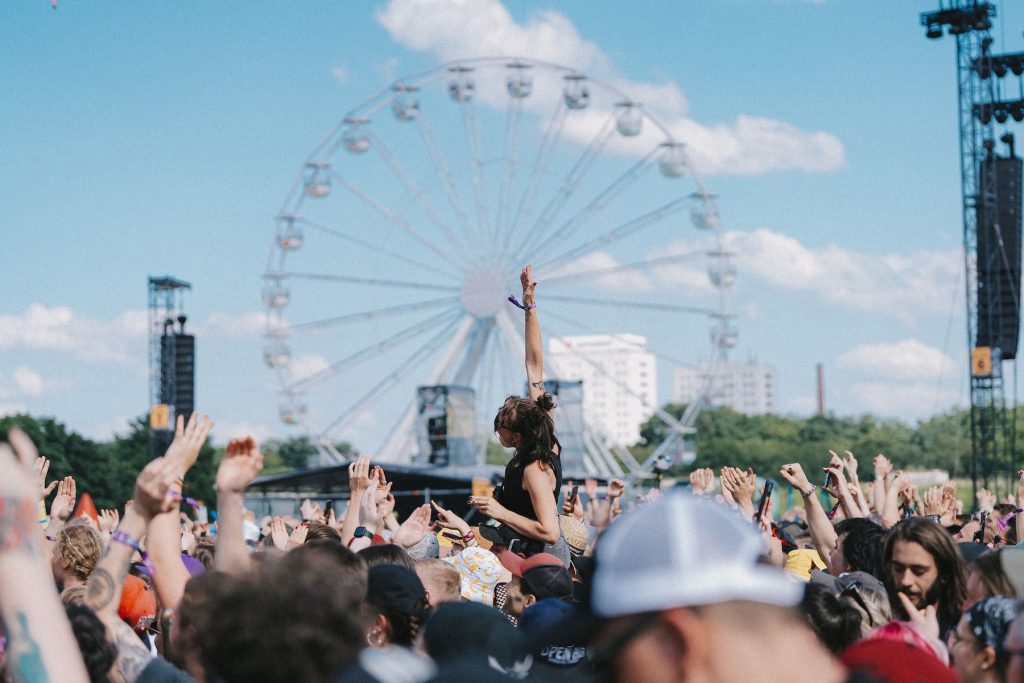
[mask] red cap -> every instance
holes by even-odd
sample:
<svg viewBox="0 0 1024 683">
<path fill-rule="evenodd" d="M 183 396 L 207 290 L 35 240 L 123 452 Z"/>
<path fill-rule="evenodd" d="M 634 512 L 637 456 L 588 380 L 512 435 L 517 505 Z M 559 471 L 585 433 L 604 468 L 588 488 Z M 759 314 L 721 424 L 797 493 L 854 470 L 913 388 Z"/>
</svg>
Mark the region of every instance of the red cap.
<svg viewBox="0 0 1024 683">
<path fill-rule="evenodd" d="M 125 581 L 124 588 L 118 610 L 118 616 L 136 631 L 145 631 L 156 617 L 156 599 L 154 593 L 142 579 L 132 575 L 128 575 Z"/>
<path fill-rule="evenodd" d="M 522 578 L 525 572 L 537 567 L 548 566 L 555 566 L 565 569 L 566 565 L 557 557 L 549 553 L 539 553 L 525 559 L 521 556 L 506 550 L 498 553 L 498 558 L 504 567 L 517 577 Z"/>
</svg>

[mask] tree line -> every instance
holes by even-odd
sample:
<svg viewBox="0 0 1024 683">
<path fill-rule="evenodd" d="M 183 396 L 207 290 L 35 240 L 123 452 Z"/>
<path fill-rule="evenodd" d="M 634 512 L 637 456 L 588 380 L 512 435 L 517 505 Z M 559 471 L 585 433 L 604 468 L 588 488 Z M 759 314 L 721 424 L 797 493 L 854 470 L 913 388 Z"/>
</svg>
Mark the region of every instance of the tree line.
<svg viewBox="0 0 1024 683">
<path fill-rule="evenodd" d="M 774 415 L 746 416 L 725 407 L 701 411 L 696 424 L 696 462 L 689 466 L 676 466 L 674 474 L 684 474 L 694 467 L 751 466 L 760 474 L 776 473 L 784 463 L 798 461 L 809 471 L 826 465 L 829 449 L 852 451 L 867 469 L 874 454 L 884 453 L 903 469 L 942 469 L 954 478 L 970 476 L 970 439 L 969 412 L 962 410 L 949 411 L 912 424 L 868 415 L 853 417 L 818 415 L 806 418 Z M 41 454 L 51 460 L 50 478 L 74 476 L 80 492 L 88 491 L 98 508 L 120 507 L 131 495 L 135 477 L 150 458 L 148 418 L 142 416 L 130 422 L 128 431 L 107 441 L 95 441 L 72 431 L 55 418 L 20 415 L 0 418 L 0 437 L 15 423 L 35 441 Z M 263 442 L 266 474 L 306 467 L 315 450 L 305 436 Z M 186 482 L 186 496 L 212 503 L 214 475 L 224 451 L 207 443 Z M 651 418 L 641 428 L 641 442 L 631 449 L 639 461 L 654 450 L 666 436 L 669 429 L 659 418 Z M 686 406 L 669 403 L 664 410 L 675 416 L 681 416 Z M 503 464 L 508 456 L 504 452 L 489 454 L 488 460 Z M 349 443 L 336 444 L 342 454 L 356 453 Z M 1017 420 L 1024 429 L 1024 412 L 1017 410 Z"/>
</svg>

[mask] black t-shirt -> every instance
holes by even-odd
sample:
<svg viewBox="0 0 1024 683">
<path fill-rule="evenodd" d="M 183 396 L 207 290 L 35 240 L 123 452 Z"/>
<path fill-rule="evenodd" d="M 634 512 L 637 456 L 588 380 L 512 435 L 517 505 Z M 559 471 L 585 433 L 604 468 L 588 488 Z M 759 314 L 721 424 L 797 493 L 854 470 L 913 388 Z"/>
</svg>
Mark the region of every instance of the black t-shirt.
<svg viewBox="0 0 1024 683">
<path fill-rule="evenodd" d="M 502 485 L 495 493 L 496 500 L 508 510 L 532 520 L 537 521 L 537 517 L 529 491 L 523 489 L 523 483 L 525 468 L 518 457 L 514 457 L 506 466 Z M 560 457 L 555 456 L 554 462 L 555 486 L 552 493 L 556 502 L 562 483 L 562 469 Z"/>
<path fill-rule="evenodd" d="M 174 666 L 161 657 L 155 657 L 150 662 L 143 670 L 135 680 L 135 683 L 196 683 L 195 679 L 185 672 Z"/>
</svg>

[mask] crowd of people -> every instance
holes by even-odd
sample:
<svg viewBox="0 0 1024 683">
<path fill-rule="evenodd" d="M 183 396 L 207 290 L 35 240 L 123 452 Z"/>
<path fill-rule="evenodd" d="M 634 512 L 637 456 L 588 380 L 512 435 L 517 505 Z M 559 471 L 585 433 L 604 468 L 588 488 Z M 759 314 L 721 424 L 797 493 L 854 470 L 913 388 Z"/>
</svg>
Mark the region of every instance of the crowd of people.
<svg viewBox="0 0 1024 683">
<path fill-rule="evenodd" d="M 336 683 L 450 681 L 688 681 L 941 682 L 1024 683 L 1024 548 L 1016 546 L 1024 531 L 1024 479 L 1013 501 L 979 492 L 975 514 L 966 514 L 952 484 L 920 490 L 882 454 L 872 458 L 873 479 L 861 484 L 856 456 L 833 453 L 819 490 L 798 462 L 787 464 L 772 478 L 792 486 L 802 503 L 779 514 L 777 497 L 750 468 L 695 469 L 685 487 L 640 491 L 635 482 L 563 482 L 551 397 L 544 390 L 540 332 L 530 268 L 522 271 L 523 300 L 509 299 L 524 310 L 528 396 L 508 398 L 493 420 L 497 439 L 514 452 L 493 495 L 471 495 L 466 519 L 432 501 L 399 518 L 386 471 L 363 455 L 348 464 L 348 504 L 343 510 L 306 501 L 291 515 L 257 518 L 245 505 L 245 492 L 263 468 L 259 445 L 249 436 L 230 441 L 216 473 L 216 522 L 201 520 L 186 493 L 187 476 L 214 424 L 205 416 L 179 417 L 171 447 L 139 472 L 132 498 L 122 509 L 75 517 L 75 480 L 48 481 L 48 464 L 24 433 L 11 429 L 0 449 L 0 681 L 139 683 L 196 681 L 212 683 L 332 681 Z"/>
</svg>

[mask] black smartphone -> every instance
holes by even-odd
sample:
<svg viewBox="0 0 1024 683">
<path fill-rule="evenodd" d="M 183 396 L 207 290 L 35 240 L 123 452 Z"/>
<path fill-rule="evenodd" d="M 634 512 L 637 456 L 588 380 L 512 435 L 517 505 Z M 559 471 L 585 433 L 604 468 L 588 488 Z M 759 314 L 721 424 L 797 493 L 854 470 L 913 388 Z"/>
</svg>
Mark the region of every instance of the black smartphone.
<svg viewBox="0 0 1024 683">
<path fill-rule="evenodd" d="M 578 496 L 579 484 L 574 484 L 571 489 L 569 496 L 569 500 L 575 504 Z"/>
<path fill-rule="evenodd" d="M 760 524 L 760 521 L 766 510 L 774 487 L 774 482 L 770 480 L 766 480 L 763 490 L 762 496 L 759 503 L 758 509 L 753 520 L 755 524 Z"/>
<path fill-rule="evenodd" d="M 980 515 L 980 529 L 975 533 L 974 540 L 976 542 L 984 543 L 984 540 L 987 522 L 988 514 L 987 512 L 981 512 Z"/>
<path fill-rule="evenodd" d="M 333 500 L 327 500 L 325 504 L 323 512 L 325 521 L 326 524 L 329 521 L 330 515 L 333 508 Z"/>
<path fill-rule="evenodd" d="M 833 474 L 829 472 L 826 472 L 824 481 L 821 489 L 828 489 L 832 487 L 833 481 Z"/>
</svg>

